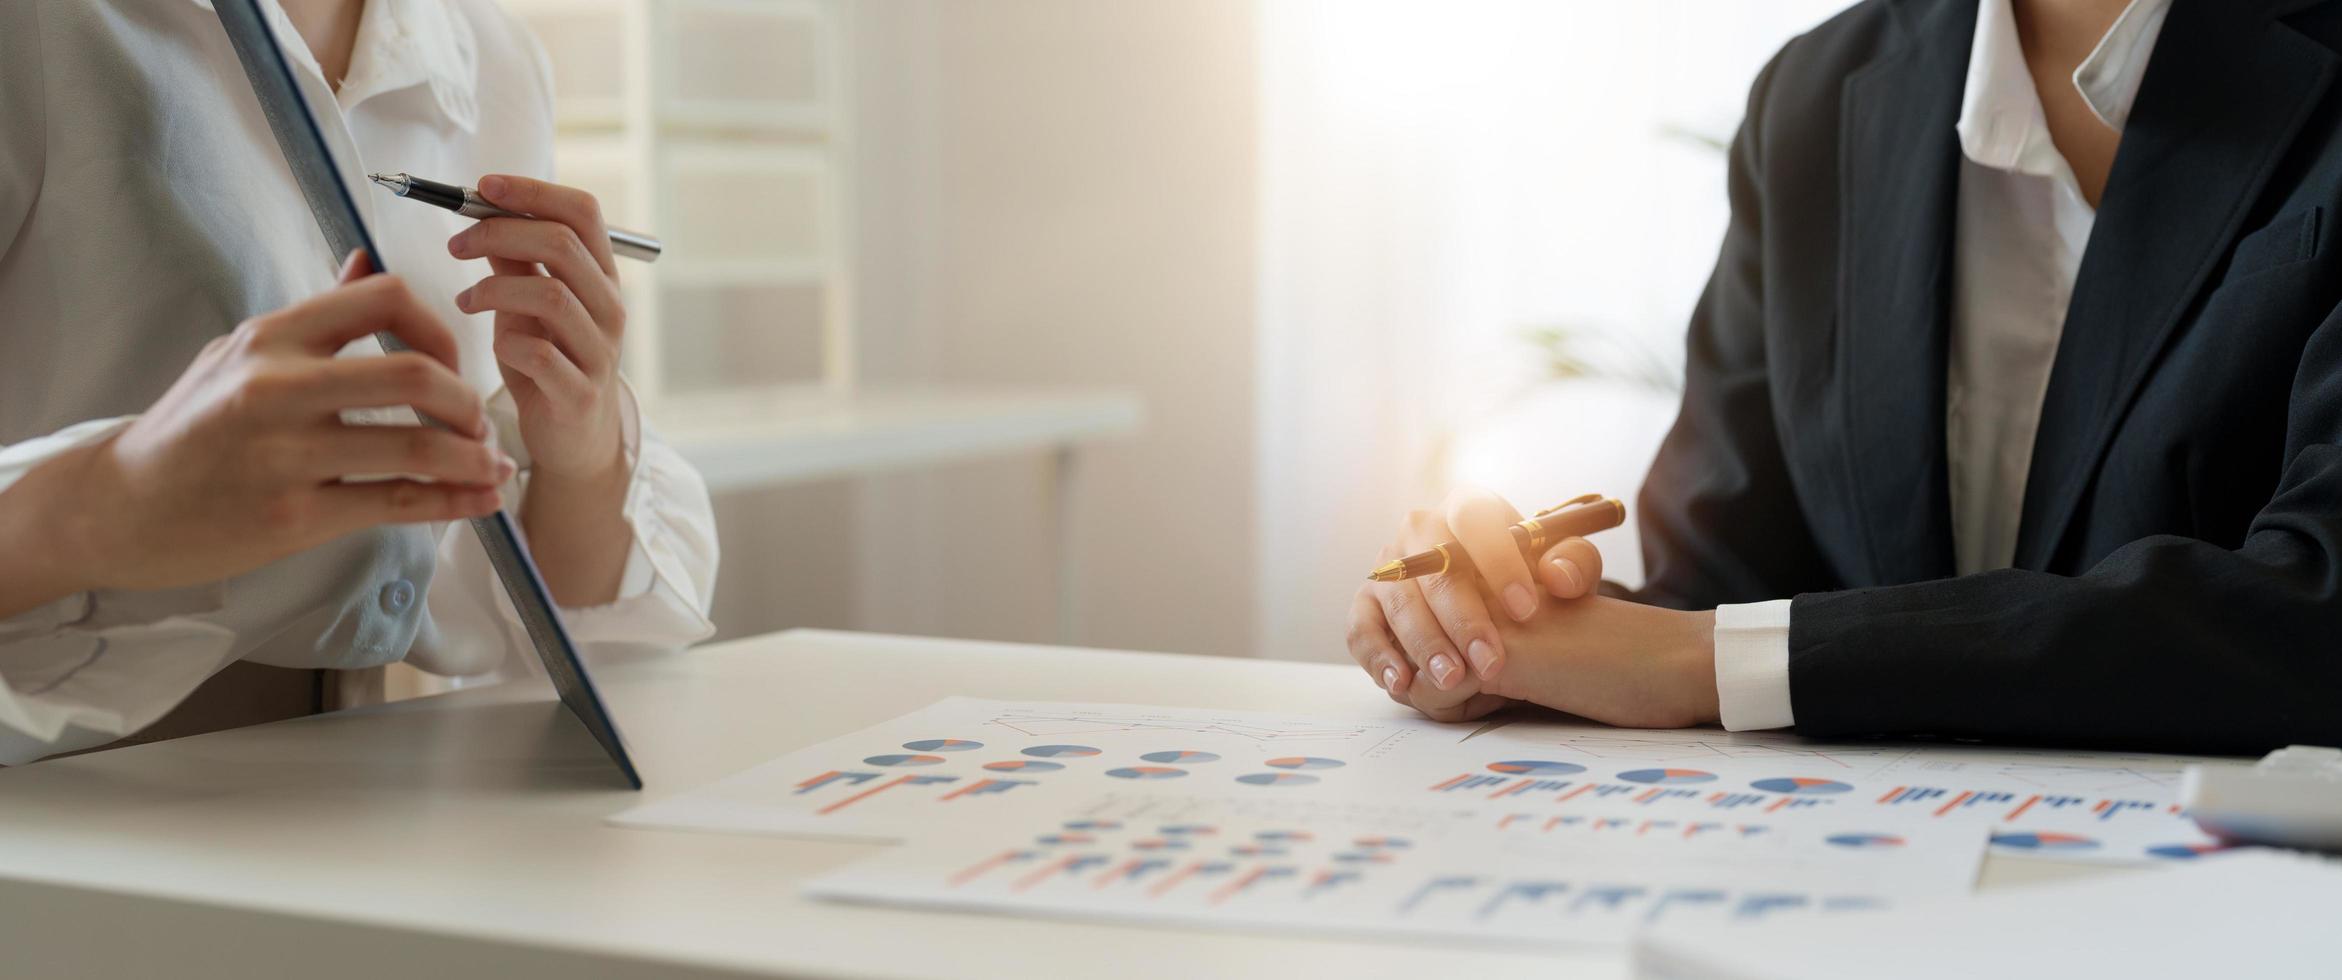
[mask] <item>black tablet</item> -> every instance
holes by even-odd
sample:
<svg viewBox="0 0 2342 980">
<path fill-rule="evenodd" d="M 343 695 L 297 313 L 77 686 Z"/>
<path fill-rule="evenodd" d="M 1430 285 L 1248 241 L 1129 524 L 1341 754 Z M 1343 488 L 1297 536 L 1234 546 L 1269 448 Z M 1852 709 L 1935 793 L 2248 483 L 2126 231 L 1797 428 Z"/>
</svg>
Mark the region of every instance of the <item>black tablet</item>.
<svg viewBox="0 0 2342 980">
<path fill-rule="evenodd" d="M 287 163 L 334 257 L 363 248 L 379 271 L 387 271 L 333 158 L 329 147 L 300 90 L 293 71 L 256 0 L 215 0 L 214 6 Z M 501 512 L 470 521 L 561 700 L 609 754 L 631 787 L 641 789 L 641 779 L 563 624 L 548 591 L 509 513 Z M 404 347 L 394 337 L 381 333 L 377 338 L 390 350 Z"/>
</svg>

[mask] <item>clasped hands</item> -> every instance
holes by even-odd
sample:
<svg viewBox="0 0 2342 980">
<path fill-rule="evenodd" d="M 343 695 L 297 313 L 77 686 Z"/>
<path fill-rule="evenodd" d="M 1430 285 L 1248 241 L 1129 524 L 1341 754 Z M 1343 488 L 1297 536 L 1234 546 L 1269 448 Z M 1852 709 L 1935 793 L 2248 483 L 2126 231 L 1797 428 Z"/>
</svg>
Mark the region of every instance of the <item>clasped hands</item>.
<svg viewBox="0 0 2342 980">
<path fill-rule="evenodd" d="M 1352 656 L 1391 698 L 1439 721 L 1471 721 L 1519 700 L 1624 727 L 1684 727 L 1715 722 L 1718 714 L 1713 657 L 1713 613 L 1664 609 L 1599 595 L 1602 555 L 1585 538 L 1567 538 L 1533 559 L 1523 557 L 1509 529 L 1523 517 L 1510 503 L 1484 490 L 1466 489 L 1452 493 L 1439 511 L 1414 511 L 1376 560 L 1385 561 L 1453 542 L 1471 559 L 1442 573 L 1393 583 L 1366 583 L 1353 599 L 1347 643 Z"/>
</svg>

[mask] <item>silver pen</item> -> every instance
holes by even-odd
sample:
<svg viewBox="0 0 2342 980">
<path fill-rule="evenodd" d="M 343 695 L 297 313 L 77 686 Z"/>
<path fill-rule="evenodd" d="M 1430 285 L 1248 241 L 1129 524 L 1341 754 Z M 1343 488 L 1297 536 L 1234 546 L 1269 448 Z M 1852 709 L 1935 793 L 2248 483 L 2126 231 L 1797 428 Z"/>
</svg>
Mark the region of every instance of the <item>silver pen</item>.
<svg viewBox="0 0 2342 980">
<path fill-rule="evenodd" d="M 501 208 L 487 202 L 476 190 L 419 178 L 405 173 L 385 174 L 368 174 L 369 179 L 397 196 L 444 209 L 465 217 L 480 219 L 499 217 L 534 217 Z M 617 255 L 647 262 L 656 261 L 663 249 L 661 242 L 652 236 L 613 227 L 606 229 L 612 250 Z"/>
</svg>

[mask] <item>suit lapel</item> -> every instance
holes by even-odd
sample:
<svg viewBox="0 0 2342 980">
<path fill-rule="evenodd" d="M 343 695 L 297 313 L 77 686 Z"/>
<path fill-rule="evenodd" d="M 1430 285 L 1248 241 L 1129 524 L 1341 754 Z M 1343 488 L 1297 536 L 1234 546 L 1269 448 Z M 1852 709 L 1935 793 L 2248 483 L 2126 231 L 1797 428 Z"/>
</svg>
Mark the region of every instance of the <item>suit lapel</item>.
<svg viewBox="0 0 2342 980">
<path fill-rule="evenodd" d="M 1954 571 L 1945 444 L 1945 384 L 1951 278 L 1950 253 L 1960 151 L 1955 130 L 1975 20 L 1975 0 L 1945 0 L 1896 8 L 1905 45 L 1847 79 L 1840 155 L 1847 234 L 1841 239 L 1839 348 L 1844 445 L 1874 583 L 1905 582 L 1948 576 Z"/>
<path fill-rule="evenodd" d="M 2178 0 L 2168 15 L 2117 154 L 2075 285 L 2045 400 L 2026 489 L 2016 562 L 2020 568 L 2047 569 L 2127 407 L 2236 237 L 2280 158 L 2331 81 L 2334 55 L 2264 12 L 2247 13 L 2231 0 Z"/>
</svg>

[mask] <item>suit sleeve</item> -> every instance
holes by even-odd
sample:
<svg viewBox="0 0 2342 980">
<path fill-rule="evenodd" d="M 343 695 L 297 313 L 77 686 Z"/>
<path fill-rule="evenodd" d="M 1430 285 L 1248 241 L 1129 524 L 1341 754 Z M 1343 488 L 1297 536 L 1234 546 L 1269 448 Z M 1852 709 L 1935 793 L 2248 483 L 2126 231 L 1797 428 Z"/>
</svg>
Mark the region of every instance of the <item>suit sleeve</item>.
<svg viewBox="0 0 2342 980">
<path fill-rule="evenodd" d="M 2309 338 L 2293 382 L 2279 487 L 2233 550 L 2191 538 L 2158 535 L 2132 541 L 2075 577 L 2011 569 L 1930 582 L 1798 596 L 1792 610 L 1790 670 L 1796 727 L 1805 734 L 1914 733 L 2256 753 L 2291 743 L 2342 744 L 2342 308 L 2335 309 Z"/>
<path fill-rule="evenodd" d="M 1714 271 L 1697 305 L 1688 328 L 1685 389 L 1677 420 L 1662 443 L 1638 498 L 1637 511 L 1648 582 L 1631 598 L 1662 606 L 1705 609 L 1722 604 L 1773 600 L 1835 584 L 1801 513 L 1783 454 L 1768 371 L 1763 297 L 1765 236 L 1764 115 L 1768 85 L 1782 57 L 1776 56 L 1753 84 L 1747 112 L 1729 152 L 1730 220 Z"/>
</svg>

